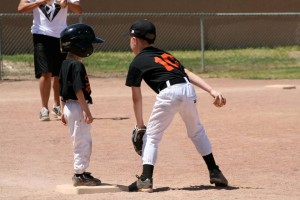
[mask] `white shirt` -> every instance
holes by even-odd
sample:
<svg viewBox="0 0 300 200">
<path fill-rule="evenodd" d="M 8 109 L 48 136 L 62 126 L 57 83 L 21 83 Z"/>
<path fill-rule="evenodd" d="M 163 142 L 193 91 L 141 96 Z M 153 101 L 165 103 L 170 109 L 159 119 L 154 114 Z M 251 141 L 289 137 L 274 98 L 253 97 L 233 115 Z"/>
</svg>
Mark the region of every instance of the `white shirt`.
<svg viewBox="0 0 300 200">
<path fill-rule="evenodd" d="M 61 8 L 57 3 L 56 5 L 56 0 L 52 0 L 51 4 L 43 5 L 42 5 L 38 7 L 33 10 L 33 24 L 31 28 L 31 33 L 36 34 L 40 34 L 54 37 L 59 38 L 60 36 L 61 31 L 65 29 L 67 26 L 67 21 L 68 7 L 64 8 Z M 81 0 L 69 0 L 67 1 L 73 3 Z M 28 2 L 34 2 L 37 0 L 28 0 Z"/>
</svg>

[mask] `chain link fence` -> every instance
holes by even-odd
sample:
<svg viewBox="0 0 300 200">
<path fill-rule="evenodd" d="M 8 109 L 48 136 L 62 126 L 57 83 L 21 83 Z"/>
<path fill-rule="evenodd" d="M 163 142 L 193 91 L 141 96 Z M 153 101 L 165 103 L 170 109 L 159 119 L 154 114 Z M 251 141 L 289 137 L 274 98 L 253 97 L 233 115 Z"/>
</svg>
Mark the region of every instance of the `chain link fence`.
<svg viewBox="0 0 300 200">
<path fill-rule="evenodd" d="M 139 19 L 149 19 L 156 25 L 157 31 L 157 35 L 156 46 L 169 51 L 176 50 L 198 50 L 202 52 L 199 58 L 199 67 L 210 67 L 205 65 L 205 50 L 237 49 L 266 47 L 289 46 L 299 45 L 300 33 L 300 13 L 84 13 L 80 15 L 74 14 L 69 14 L 68 19 L 68 24 L 82 22 L 90 25 L 94 28 L 96 35 L 105 39 L 105 43 L 95 46 L 95 51 L 129 51 L 129 40 L 122 35 L 129 30 L 130 24 Z M 6 63 L 3 63 L 3 56 L 21 54 L 33 54 L 32 36 L 30 32 L 33 18 L 32 14 L 0 14 L 0 60 L 1 64 L 0 78 L 5 77 L 9 69 L 14 67 Z M 17 69 L 21 75 L 31 73 L 33 74 L 33 61 L 30 70 L 21 67 Z"/>
</svg>

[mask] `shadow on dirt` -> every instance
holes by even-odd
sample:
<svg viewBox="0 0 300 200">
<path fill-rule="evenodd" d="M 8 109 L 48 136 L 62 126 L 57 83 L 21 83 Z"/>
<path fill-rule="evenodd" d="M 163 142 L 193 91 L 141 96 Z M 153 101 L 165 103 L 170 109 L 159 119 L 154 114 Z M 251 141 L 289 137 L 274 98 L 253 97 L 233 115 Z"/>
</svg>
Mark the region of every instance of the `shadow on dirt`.
<svg viewBox="0 0 300 200">
<path fill-rule="evenodd" d="M 163 192 L 171 190 L 184 190 L 191 191 L 208 190 L 236 190 L 240 188 L 238 187 L 231 186 L 223 187 L 217 187 L 209 185 L 201 185 L 199 186 L 192 186 L 180 188 L 176 188 L 164 187 L 154 189 L 154 192 Z"/>
</svg>

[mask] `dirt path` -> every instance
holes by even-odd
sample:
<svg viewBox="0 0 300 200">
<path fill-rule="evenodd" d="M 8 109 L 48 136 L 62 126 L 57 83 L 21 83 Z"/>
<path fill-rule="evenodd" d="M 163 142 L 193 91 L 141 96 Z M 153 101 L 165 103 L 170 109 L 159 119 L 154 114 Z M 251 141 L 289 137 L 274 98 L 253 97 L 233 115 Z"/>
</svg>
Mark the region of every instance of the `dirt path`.
<svg viewBox="0 0 300 200">
<path fill-rule="evenodd" d="M 65 184 L 71 184 L 72 170 L 72 148 L 68 130 L 57 121 L 43 122 L 38 122 L 38 115 L 40 104 L 37 81 L 10 81 L 0 82 L 0 169 L 1 173 L 0 184 L 0 199 L 10 200 L 25 199 L 31 200 L 52 199 L 82 200 L 89 199 L 153 199 L 157 200 L 170 199 L 192 200 L 197 199 L 261 199 L 280 200 L 284 199 L 295 200 L 300 198 L 300 156 L 300 142 L 299 138 L 300 128 L 300 108 L 299 104 L 300 94 L 300 80 L 251 80 L 207 79 L 208 82 L 227 97 L 228 103 L 225 107 L 220 109 L 213 106 L 211 97 L 202 91 L 197 89 L 199 99 L 198 104 L 199 113 L 213 146 L 213 150 L 217 163 L 221 168 L 230 183 L 230 187 L 224 189 L 216 188 L 209 184 L 208 173 L 203 161 L 186 135 L 184 124 L 177 114 L 172 124 L 167 130 L 159 147 L 158 162 L 155 168 L 154 179 L 155 192 L 151 194 L 122 192 L 116 193 L 81 195 L 66 195 L 54 192 L 56 185 Z M 105 183 L 122 185 L 126 186 L 135 180 L 135 174 L 141 174 L 141 162 L 131 146 L 130 135 L 135 122 L 132 107 L 130 89 L 124 86 L 124 79 L 97 79 L 92 78 L 91 83 L 94 101 L 92 108 L 93 115 L 98 118 L 129 117 L 123 120 L 99 119 L 95 120 L 92 125 L 93 139 L 93 152 L 89 170 Z M 144 92 L 144 117 L 146 122 L 149 115 L 156 95 L 146 86 L 142 86 L 147 88 Z M 274 84 L 289 84 L 296 85 L 296 89 L 269 88 L 264 86 Z"/>
</svg>

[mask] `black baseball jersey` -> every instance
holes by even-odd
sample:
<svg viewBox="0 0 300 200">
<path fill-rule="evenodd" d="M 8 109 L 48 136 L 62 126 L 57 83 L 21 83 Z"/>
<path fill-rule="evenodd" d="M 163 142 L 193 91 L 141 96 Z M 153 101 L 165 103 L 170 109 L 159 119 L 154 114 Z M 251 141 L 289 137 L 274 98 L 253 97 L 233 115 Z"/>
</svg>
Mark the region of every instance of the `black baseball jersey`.
<svg viewBox="0 0 300 200">
<path fill-rule="evenodd" d="M 91 91 L 91 89 L 88 77 L 83 63 L 82 62 L 71 59 L 67 59 L 63 61 L 59 77 L 60 87 L 60 97 L 61 95 L 63 101 L 70 100 L 68 99 L 74 100 L 78 100 L 76 94 L 80 89 L 83 91 L 84 96 L 88 103 L 92 104 Z"/>
<path fill-rule="evenodd" d="M 126 85 L 132 87 L 130 86 L 140 87 L 142 79 L 149 85 L 149 87 L 157 93 L 159 93 L 159 89 L 162 84 L 165 84 L 166 81 L 176 78 L 187 77 L 187 76 L 184 70 L 184 66 L 173 56 L 163 50 L 150 46 L 142 50 L 133 60 L 129 67 L 126 81 Z"/>
</svg>

